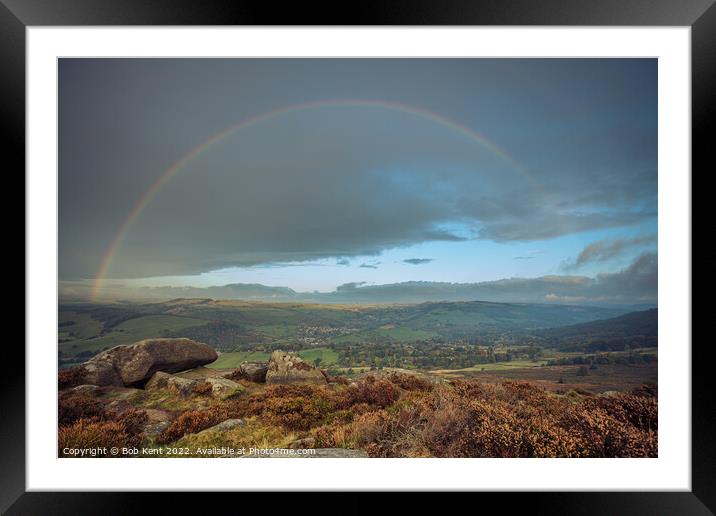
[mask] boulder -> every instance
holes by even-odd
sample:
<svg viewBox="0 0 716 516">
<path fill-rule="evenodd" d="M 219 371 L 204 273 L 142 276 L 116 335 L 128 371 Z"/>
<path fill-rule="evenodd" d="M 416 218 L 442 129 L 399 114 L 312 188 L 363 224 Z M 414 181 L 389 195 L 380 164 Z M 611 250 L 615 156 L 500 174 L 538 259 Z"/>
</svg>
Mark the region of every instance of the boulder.
<svg viewBox="0 0 716 516">
<path fill-rule="evenodd" d="M 216 369 L 213 369 L 201 366 L 196 368 L 184 371 L 176 374 L 177 376 L 193 380 L 202 381 L 207 378 L 218 377 L 222 377 L 224 374 L 224 372 Z"/>
<path fill-rule="evenodd" d="M 176 390 L 181 396 L 187 396 L 191 394 L 194 388 L 197 384 L 196 380 L 192 380 L 171 375 L 167 379 L 167 387 Z"/>
<path fill-rule="evenodd" d="M 149 436 L 158 435 L 170 425 L 171 421 L 171 416 L 168 411 L 159 409 L 144 409 L 144 411 L 148 417 L 148 421 L 143 428 L 143 432 Z"/>
<path fill-rule="evenodd" d="M 262 383 L 266 382 L 266 377 L 268 369 L 268 363 L 262 362 L 244 362 L 238 367 L 239 376 L 249 381 L 257 383 Z"/>
<path fill-rule="evenodd" d="M 147 436 L 155 436 L 161 434 L 164 430 L 170 426 L 170 421 L 151 421 L 145 425 L 142 430 Z"/>
<path fill-rule="evenodd" d="M 225 378 L 206 378 L 205 382 L 212 386 L 212 396 L 223 399 L 244 390 L 244 387 L 237 383 Z"/>
<path fill-rule="evenodd" d="M 271 355 L 268 365 L 268 369 L 266 375 L 266 384 L 285 384 L 304 383 L 322 385 L 327 385 L 327 380 L 320 370 L 306 362 L 301 358 L 294 354 L 281 351 L 274 351 Z"/>
<path fill-rule="evenodd" d="M 170 373 L 182 371 L 204 365 L 214 361 L 219 357 L 214 349 L 206 344 L 183 338 L 161 338 L 144 340 L 130 345 L 114 347 L 95 356 L 83 365 L 85 372 L 85 383 L 99 385 L 131 386 L 142 385 L 158 371 Z"/>
<path fill-rule="evenodd" d="M 228 419 L 218 424 L 208 428 L 199 432 L 200 436 L 202 434 L 214 432 L 225 432 L 232 429 L 240 426 L 244 426 L 245 422 L 241 419 Z"/>
<path fill-rule="evenodd" d="M 152 390 L 156 389 L 165 388 L 168 386 L 168 380 L 173 375 L 160 371 L 155 373 L 145 385 L 145 390 Z"/>
</svg>

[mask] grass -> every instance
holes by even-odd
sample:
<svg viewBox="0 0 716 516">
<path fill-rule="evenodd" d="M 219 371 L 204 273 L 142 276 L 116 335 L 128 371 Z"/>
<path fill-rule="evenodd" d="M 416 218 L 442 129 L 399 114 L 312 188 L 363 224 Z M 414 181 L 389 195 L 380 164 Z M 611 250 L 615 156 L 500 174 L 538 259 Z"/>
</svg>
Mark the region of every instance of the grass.
<svg viewBox="0 0 716 516">
<path fill-rule="evenodd" d="M 242 362 L 249 361 L 255 361 L 259 362 L 268 361 L 269 357 L 269 353 L 256 351 L 252 352 L 246 351 L 241 351 L 239 352 L 229 352 L 221 353 L 216 361 L 206 366 L 210 368 L 223 369 L 230 369 L 238 367 Z"/>
<path fill-rule="evenodd" d="M 129 398 L 130 403 L 136 407 L 141 408 L 159 409 L 176 412 L 181 411 L 191 410 L 204 407 L 211 403 L 210 399 L 199 396 L 185 397 L 168 388 L 148 390 L 141 390 L 135 395 Z"/>
<path fill-rule="evenodd" d="M 215 447 L 229 447 L 235 450 L 243 449 L 247 455 L 250 448 L 287 448 L 290 443 L 299 437 L 294 433 L 284 430 L 277 426 L 271 426 L 257 422 L 254 418 L 247 420 L 245 426 L 239 426 L 225 432 L 209 431 L 186 435 L 174 443 L 171 447 L 187 447 L 190 451 L 190 456 L 207 456 L 195 454 L 197 448 L 205 449 Z"/>
<path fill-rule="evenodd" d="M 312 349 L 303 350 L 298 353 L 301 358 L 313 365 L 315 360 L 318 358 L 322 359 L 319 366 L 325 368 L 337 363 L 339 356 L 335 351 L 329 348 L 316 348 Z"/>
<path fill-rule="evenodd" d="M 207 323 L 205 320 L 187 317 L 180 317 L 169 315 L 148 315 L 141 317 L 131 319 L 118 325 L 116 329 L 126 332 L 137 334 L 154 333 L 165 331 L 174 331 Z"/>
<path fill-rule="evenodd" d="M 59 338 L 87 339 L 99 335 L 104 325 L 87 314 L 74 311 L 61 311 L 58 315 L 58 322 L 65 325 L 60 327 Z"/>
</svg>

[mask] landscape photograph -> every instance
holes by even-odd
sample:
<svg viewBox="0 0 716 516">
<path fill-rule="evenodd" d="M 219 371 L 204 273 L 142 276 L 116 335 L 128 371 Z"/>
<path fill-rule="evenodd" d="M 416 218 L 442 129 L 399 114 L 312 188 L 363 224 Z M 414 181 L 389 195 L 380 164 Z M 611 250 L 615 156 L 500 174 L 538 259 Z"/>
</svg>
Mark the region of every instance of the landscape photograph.
<svg viewBox="0 0 716 516">
<path fill-rule="evenodd" d="M 656 59 L 378 58 L 95 59 L 63 58 L 58 61 L 58 176 L 57 457 L 62 458 L 658 458 L 658 64 Z"/>
</svg>

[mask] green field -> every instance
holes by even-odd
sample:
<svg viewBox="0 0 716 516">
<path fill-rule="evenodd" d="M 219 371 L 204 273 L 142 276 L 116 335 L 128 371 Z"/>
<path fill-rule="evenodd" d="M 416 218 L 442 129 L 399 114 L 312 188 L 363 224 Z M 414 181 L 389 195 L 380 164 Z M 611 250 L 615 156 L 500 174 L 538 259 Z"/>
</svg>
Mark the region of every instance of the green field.
<svg viewBox="0 0 716 516">
<path fill-rule="evenodd" d="M 71 339 L 73 340 L 90 338 L 99 334 L 103 328 L 103 324 L 99 321 L 95 320 L 90 314 L 73 311 L 61 311 L 58 315 L 58 321 L 60 325 L 59 330 L 59 338 L 64 339 Z"/>
<path fill-rule="evenodd" d="M 216 361 L 207 365 L 207 367 L 221 369 L 232 369 L 238 367 L 242 362 L 249 361 L 254 361 L 261 362 L 269 360 L 269 354 L 264 352 L 224 352 L 226 353 L 221 353 Z"/>
<path fill-rule="evenodd" d="M 325 368 L 337 363 L 339 356 L 334 350 L 327 348 L 317 348 L 313 349 L 309 349 L 303 350 L 298 353 L 302 358 L 312 364 L 317 358 L 321 358 L 320 367 Z"/>
</svg>

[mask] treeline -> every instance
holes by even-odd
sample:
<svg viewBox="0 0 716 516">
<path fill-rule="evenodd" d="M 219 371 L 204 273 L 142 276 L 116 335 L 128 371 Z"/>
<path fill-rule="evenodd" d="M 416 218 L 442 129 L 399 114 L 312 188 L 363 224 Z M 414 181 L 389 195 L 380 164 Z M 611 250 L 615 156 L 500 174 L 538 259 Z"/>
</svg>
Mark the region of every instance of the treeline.
<svg viewBox="0 0 716 516">
<path fill-rule="evenodd" d="M 516 350 L 495 350 L 493 346 L 454 345 L 438 344 L 426 342 L 408 344 L 392 343 L 387 344 L 373 343 L 366 343 L 359 345 L 337 346 L 333 348 L 339 355 L 338 364 L 344 367 L 394 367 L 431 369 L 438 368 L 455 369 L 472 367 L 478 364 L 485 364 L 510 361 L 516 358 L 528 358 L 537 359 L 541 354 L 541 348 L 532 347 Z"/>
</svg>

